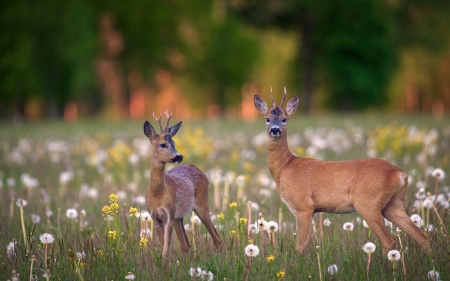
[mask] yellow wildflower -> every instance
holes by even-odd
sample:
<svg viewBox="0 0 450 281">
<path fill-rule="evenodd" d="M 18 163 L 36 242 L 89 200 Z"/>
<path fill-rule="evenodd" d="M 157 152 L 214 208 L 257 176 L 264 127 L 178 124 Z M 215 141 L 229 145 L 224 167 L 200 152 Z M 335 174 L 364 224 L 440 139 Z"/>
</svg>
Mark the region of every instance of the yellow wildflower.
<svg viewBox="0 0 450 281">
<path fill-rule="evenodd" d="M 144 246 L 148 243 L 148 239 L 143 237 L 143 238 L 140 239 L 139 244 L 142 248 Z"/>
<path fill-rule="evenodd" d="M 86 263 L 84 262 L 80 262 L 79 264 L 80 268 L 83 268 L 84 267 Z"/>
<path fill-rule="evenodd" d="M 236 230 L 232 230 L 231 229 L 230 234 L 234 236 L 235 234 L 236 236 L 237 232 Z"/>
<path fill-rule="evenodd" d="M 235 202 L 233 202 L 229 204 L 229 207 L 232 208 L 236 208 L 237 207 L 237 203 Z"/>
<path fill-rule="evenodd" d="M 111 213 L 116 214 L 118 213 L 119 205 L 115 202 L 114 202 L 110 204 L 110 207 Z"/>
<path fill-rule="evenodd" d="M 97 254 L 102 255 L 103 255 L 104 252 L 102 251 L 104 250 L 98 249 L 97 250 Z"/>
<path fill-rule="evenodd" d="M 282 279 L 285 275 L 285 272 L 282 270 L 281 270 L 277 273 L 277 277 L 282 277 Z"/>
<path fill-rule="evenodd" d="M 248 240 L 249 244 L 254 244 L 254 242 L 252 238 L 249 238 Z"/>
<path fill-rule="evenodd" d="M 131 218 L 133 216 L 136 216 L 138 212 L 138 209 L 133 207 L 130 207 L 130 210 L 129 210 Z"/>
<path fill-rule="evenodd" d="M 105 215 L 109 215 L 111 212 L 111 208 L 109 206 L 105 205 L 102 210 Z"/>
<path fill-rule="evenodd" d="M 240 221 L 241 224 L 246 224 L 247 222 L 247 218 L 243 217 L 241 217 L 239 221 Z"/>
<path fill-rule="evenodd" d="M 268 255 L 270 256 L 267 256 L 266 260 L 267 258 L 267 262 L 273 262 L 275 259 L 276 258 L 272 255 Z"/>
<path fill-rule="evenodd" d="M 112 238 L 112 239 L 116 239 L 117 233 L 116 231 L 109 231 L 108 234 L 108 236 Z"/>
<path fill-rule="evenodd" d="M 109 197 L 109 199 L 111 203 L 119 201 L 118 200 L 118 195 L 114 193 L 111 193 Z"/>
<path fill-rule="evenodd" d="M 222 220 L 226 217 L 225 216 L 224 213 L 221 213 L 217 215 L 218 218 Z"/>
</svg>

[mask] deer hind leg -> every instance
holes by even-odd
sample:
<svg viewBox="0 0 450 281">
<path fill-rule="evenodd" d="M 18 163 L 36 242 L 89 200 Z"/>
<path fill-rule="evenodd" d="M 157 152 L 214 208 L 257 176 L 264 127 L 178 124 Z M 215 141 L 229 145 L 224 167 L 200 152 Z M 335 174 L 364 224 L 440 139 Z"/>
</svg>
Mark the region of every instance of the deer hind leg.
<svg viewBox="0 0 450 281">
<path fill-rule="evenodd" d="M 220 237 L 215 228 L 211 220 L 209 212 L 209 208 L 205 208 L 197 207 L 195 210 L 195 212 L 207 229 L 212 238 L 217 249 L 221 250 L 221 245 L 222 243 Z"/>
<path fill-rule="evenodd" d="M 355 207 L 356 211 L 359 212 L 374 233 L 380 241 L 383 251 L 384 255 L 395 246 L 395 241 L 385 227 L 383 218 L 381 214 L 380 210 L 374 208 L 370 209 L 368 207 L 370 206 L 364 206 L 361 208 L 357 208 Z"/>
<path fill-rule="evenodd" d="M 164 225 L 164 242 L 163 246 L 162 257 L 167 257 L 169 252 L 169 247 L 171 242 L 172 232 L 174 222 L 170 220 Z"/>
<path fill-rule="evenodd" d="M 309 211 L 305 211 L 297 212 L 294 214 L 296 218 L 296 233 L 297 239 L 296 248 L 301 254 L 305 251 L 308 241 L 309 234 L 312 216 L 314 212 L 307 210 Z"/>
<path fill-rule="evenodd" d="M 393 223 L 397 226 L 416 241 L 427 253 L 430 253 L 431 251 L 429 243 L 428 236 L 423 230 L 416 226 L 407 214 L 404 208 L 402 201 L 397 198 L 393 198 L 386 206 L 382 212 L 385 218 Z"/>
<path fill-rule="evenodd" d="M 178 239 L 179 240 L 182 252 L 187 252 L 190 246 L 189 241 L 186 234 L 183 224 L 183 218 L 178 218 L 180 219 L 175 219 L 174 224 L 174 226 Z"/>
</svg>

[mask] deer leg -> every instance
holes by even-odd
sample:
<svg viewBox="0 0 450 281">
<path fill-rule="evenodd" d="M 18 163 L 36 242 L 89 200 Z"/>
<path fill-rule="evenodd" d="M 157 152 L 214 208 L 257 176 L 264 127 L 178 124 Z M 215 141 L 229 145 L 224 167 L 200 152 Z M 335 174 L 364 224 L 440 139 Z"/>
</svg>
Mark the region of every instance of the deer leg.
<svg viewBox="0 0 450 281">
<path fill-rule="evenodd" d="M 211 220 L 209 213 L 209 209 L 196 208 L 195 212 L 207 229 L 212 238 L 217 249 L 221 249 L 221 245 L 222 243 L 220 237 L 215 228 Z"/>
<path fill-rule="evenodd" d="M 161 247 L 163 247 L 164 243 L 164 228 L 162 223 L 159 219 L 155 219 L 154 222 L 155 227 L 158 235 Z"/>
<path fill-rule="evenodd" d="M 296 218 L 296 231 L 297 241 L 296 248 L 301 254 L 305 251 L 308 240 L 311 222 L 312 217 L 313 213 L 312 211 L 300 211 L 302 212 L 297 212 L 294 214 Z"/>
<path fill-rule="evenodd" d="M 410 218 L 406 213 L 405 209 L 404 211 L 403 203 L 399 200 L 395 198 L 390 201 L 382 212 L 386 219 L 392 222 L 401 229 L 407 234 L 420 244 L 421 247 L 428 253 L 432 252 L 431 251 L 429 243 L 428 236 L 423 230 L 416 226 Z"/>
<path fill-rule="evenodd" d="M 186 234 L 183 224 L 183 218 L 178 218 L 180 219 L 175 219 L 174 224 L 174 226 L 178 239 L 179 240 L 182 252 L 188 252 L 188 250 L 190 246 L 189 241 Z"/>
<path fill-rule="evenodd" d="M 368 206 L 364 206 L 364 207 L 360 209 L 356 208 L 356 209 L 361 215 L 374 233 L 380 241 L 383 251 L 384 255 L 395 246 L 395 241 L 387 230 L 384 224 L 383 218 L 380 211 L 373 209 L 368 209 Z"/>
<path fill-rule="evenodd" d="M 168 256 L 169 248 L 171 241 L 173 225 L 174 224 L 173 220 L 170 220 L 165 224 L 164 229 L 164 242 L 163 246 L 162 257 L 166 257 Z"/>
</svg>

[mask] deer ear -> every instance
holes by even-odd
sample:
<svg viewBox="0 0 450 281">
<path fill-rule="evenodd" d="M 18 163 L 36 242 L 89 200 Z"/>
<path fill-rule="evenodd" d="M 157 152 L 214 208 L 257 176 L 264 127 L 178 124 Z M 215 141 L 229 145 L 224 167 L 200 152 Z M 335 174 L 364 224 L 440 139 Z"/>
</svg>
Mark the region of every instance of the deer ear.
<svg viewBox="0 0 450 281">
<path fill-rule="evenodd" d="M 180 122 L 169 128 L 169 135 L 172 137 L 177 133 L 182 124 L 182 121 L 180 121 Z"/>
<path fill-rule="evenodd" d="M 297 109 L 297 108 L 299 104 L 299 97 L 297 96 L 295 96 L 287 103 L 286 108 L 287 114 L 290 115 L 294 114 Z"/>
<path fill-rule="evenodd" d="M 261 98 L 257 95 L 254 96 L 254 101 L 256 109 L 261 113 L 264 114 L 266 114 L 268 111 L 269 110 L 266 102 Z"/>
<path fill-rule="evenodd" d="M 143 126 L 143 130 L 145 135 L 150 139 L 154 138 L 157 135 L 154 128 L 153 129 L 152 125 L 147 121 L 146 120 Z"/>
</svg>

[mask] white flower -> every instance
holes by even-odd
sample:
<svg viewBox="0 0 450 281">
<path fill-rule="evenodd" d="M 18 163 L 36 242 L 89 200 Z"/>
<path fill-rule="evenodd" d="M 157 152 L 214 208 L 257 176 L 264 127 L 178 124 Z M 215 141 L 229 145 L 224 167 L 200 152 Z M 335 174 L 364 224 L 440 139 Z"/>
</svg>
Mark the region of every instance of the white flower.
<svg viewBox="0 0 450 281">
<path fill-rule="evenodd" d="M 19 198 L 18 198 L 16 202 L 16 205 L 20 207 L 23 207 L 27 206 L 27 201 L 23 199 Z"/>
<path fill-rule="evenodd" d="M 338 270 L 338 266 L 335 264 L 330 265 L 327 269 L 328 273 L 328 274 L 333 275 L 337 274 Z"/>
<path fill-rule="evenodd" d="M 45 233 L 40 235 L 40 239 L 41 243 L 45 244 L 49 244 L 53 243 L 54 239 L 53 235 L 48 233 Z"/>
<path fill-rule="evenodd" d="M 401 256 L 400 252 L 397 250 L 393 250 L 389 251 L 387 255 L 389 260 L 392 261 L 396 261 L 400 260 Z"/>
<path fill-rule="evenodd" d="M 9 243 L 6 247 L 7 256 L 10 257 L 14 255 L 15 255 L 15 242 L 13 241 Z"/>
<path fill-rule="evenodd" d="M 191 217 L 191 223 L 198 225 L 202 224 L 201 223 L 201 222 L 200 218 L 196 215 L 192 216 Z"/>
<path fill-rule="evenodd" d="M 331 224 L 331 222 L 329 218 L 327 218 L 323 221 L 323 225 L 327 226 L 328 228 Z"/>
<path fill-rule="evenodd" d="M 62 171 L 59 176 L 59 180 L 60 184 L 65 185 L 69 183 L 73 178 L 74 177 L 74 173 L 70 171 Z"/>
<path fill-rule="evenodd" d="M 263 231 L 267 229 L 267 222 L 261 219 L 258 219 L 256 223 L 255 224 L 258 232 L 261 231 Z"/>
<path fill-rule="evenodd" d="M 202 279 L 205 279 L 211 281 L 214 279 L 214 276 L 212 272 L 210 271 L 206 272 L 206 270 L 204 271 L 202 271 Z"/>
<path fill-rule="evenodd" d="M 189 223 L 185 224 L 184 223 L 184 228 L 186 232 L 190 232 L 191 230 L 191 224 L 187 224 Z"/>
<path fill-rule="evenodd" d="M 432 232 L 434 229 L 434 225 L 432 224 L 428 224 L 425 229 L 427 232 Z"/>
<path fill-rule="evenodd" d="M 376 245 L 374 243 L 370 242 L 366 243 L 362 248 L 366 253 L 371 253 L 375 252 L 376 248 Z"/>
<path fill-rule="evenodd" d="M 417 199 L 422 200 L 420 199 L 424 199 L 426 198 L 426 194 L 424 188 L 420 188 L 418 192 L 415 195 Z"/>
<path fill-rule="evenodd" d="M 353 231 L 354 227 L 353 223 L 349 222 L 347 222 L 343 224 L 343 229 L 346 231 Z"/>
<path fill-rule="evenodd" d="M 441 180 L 445 178 L 445 173 L 442 169 L 438 168 L 437 168 L 433 170 L 431 174 L 434 177 L 439 180 Z"/>
<path fill-rule="evenodd" d="M 132 202 L 138 205 L 145 205 L 146 203 L 146 198 L 144 196 L 140 195 L 136 196 L 136 197 L 132 199 Z"/>
<path fill-rule="evenodd" d="M 66 210 L 66 217 L 70 219 L 74 219 L 78 217 L 78 213 L 76 209 L 70 208 Z"/>
<path fill-rule="evenodd" d="M 86 255 L 84 251 L 82 252 L 78 252 L 77 251 L 76 256 L 79 261 L 86 258 Z"/>
<path fill-rule="evenodd" d="M 46 215 L 48 218 L 52 216 L 53 215 L 53 211 L 49 210 L 46 210 Z"/>
<path fill-rule="evenodd" d="M 273 221 L 269 221 L 268 223 L 267 221 L 266 227 L 269 232 L 277 232 L 278 230 L 278 223 L 277 223 Z"/>
<path fill-rule="evenodd" d="M 246 246 L 244 251 L 247 256 L 250 257 L 255 257 L 259 254 L 259 250 L 258 246 L 257 246 L 253 244 L 250 244 Z"/>
<path fill-rule="evenodd" d="M 193 277 L 200 277 L 202 273 L 202 272 L 201 268 L 197 267 L 198 268 L 193 268 L 191 267 L 189 271 L 190 276 Z"/>
<path fill-rule="evenodd" d="M 134 280 L 135 279 L 135 275 L 131 272 L 127 272 L 129 273 L 125 276 L 125 279 L 130 280 Z"/>
<path fill-rule="evenodd" d="M 363 225 L 365 228 L 369 228 L 369 226 L 365 220 L 363 220 Z"/>
<path fill-rule="evenodd" d="M 419 228 L 423 226 L 423 221 L 420 215 L 418 214 L 414 214 L 410 216 L 411 219 Z"/>
<path fill-rule="evenodd" d="M 423 207 L 428 209 L 432 208 L 433 204 L 431 200 L 427 198 L 423 201 L 423 204 L 422 202 Z"/>
<path fill-rule="evenodd" d="M 428 279 L 434 280 L 438 281 L 436 280 L 439 280 L 440 276 L 439 272 L 435 271 L 436 270 L 432 270 L 430 271 L 429 271 L 427 275 L 428 277 Z"/>
<path fill-rule="evenodd" d="M 31 214 L 31 219 L 33 223 L 34 224 L 38 224 L 40 221 L 40 216 L 36 214 Z"/>
</svg>

